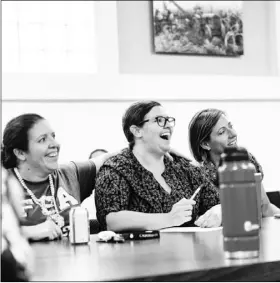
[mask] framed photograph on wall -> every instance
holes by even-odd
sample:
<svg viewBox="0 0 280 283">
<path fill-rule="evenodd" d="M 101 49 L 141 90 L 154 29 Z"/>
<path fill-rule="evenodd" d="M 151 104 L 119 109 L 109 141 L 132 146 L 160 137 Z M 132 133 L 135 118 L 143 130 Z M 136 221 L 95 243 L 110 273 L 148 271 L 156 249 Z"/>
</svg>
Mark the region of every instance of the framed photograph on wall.
<svg viewBox="0 0 280 283">
<path fill-rule="evenodd" d="M 211 55 L 236 57 L 244 54 L 243 33 L 243 26 L 242 1 L 152 1 L 154 52 L 158 53 L 198 55 Z"/>
</svg>

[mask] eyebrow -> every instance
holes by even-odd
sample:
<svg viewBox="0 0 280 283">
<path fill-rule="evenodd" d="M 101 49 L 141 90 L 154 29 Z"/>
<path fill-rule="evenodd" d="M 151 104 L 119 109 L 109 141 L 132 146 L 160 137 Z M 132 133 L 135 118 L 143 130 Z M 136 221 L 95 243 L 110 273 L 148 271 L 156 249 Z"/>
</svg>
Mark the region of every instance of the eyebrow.
<svg viewBox="0 0 280 283">
<path fill-rule="evenodd" d="M 223 127 L 219 128 L 217 132 L 221 131 L 220 130 L 225 128 L 225 126 L 221 126 Z"/>
<path fill-rule="evenodd" d="M 41 138 L 46 136 L 48 134 L 42 134 L 36 138 L 35 139 L 36 141 L 41 139 Z"/>
<path fill-rule="evenodd" d="M 222 129 L 226 127 L 225 126 L 221 126 L 223 127 L 219 128 L 217 132 L 218 132 Z M 232 122 L 228 122 L 227 126 L 228 124 L 228 126 L 231 125 L 232 127 Z"/>
<path fill-rule="evenodd" d="M 42 134 L 38 137 L 35 139 L 37 141 L 41 139 L 42 137 L 46 137 L 49 133 L 51 135 L 55 134 L 54 130 L 53 132 Z"/>
<path fill-rule="evenodd" d="M 161 117 L 165 118 L 169 118 L 171 117 L 167 115 L 163 116 L 165 115 L 158 115 L 153 118 Z"/>
</svg>

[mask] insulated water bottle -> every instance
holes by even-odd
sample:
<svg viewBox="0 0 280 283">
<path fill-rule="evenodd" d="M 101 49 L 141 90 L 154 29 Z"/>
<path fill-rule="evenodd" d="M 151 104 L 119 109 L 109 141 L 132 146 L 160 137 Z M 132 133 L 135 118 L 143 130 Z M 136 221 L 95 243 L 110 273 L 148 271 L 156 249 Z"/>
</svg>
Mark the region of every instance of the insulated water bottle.
<svg viewBox="0 0 280 283">
<path fill-rule="evenodd" d="M 238 258 L 236 259 L 256 257 L 259 255 L 259 228 L 257 192 L 255 176 L 255 168 L 253 164 L 249 162 L 249 156 L 246 149 L 238 147 L 227 147 L 221 157 L 220 167 L 218 169 L 220 193 L 222 212 L 222 218 L 224 242 L 224 249 L 226 258 Z"/>
</svg>

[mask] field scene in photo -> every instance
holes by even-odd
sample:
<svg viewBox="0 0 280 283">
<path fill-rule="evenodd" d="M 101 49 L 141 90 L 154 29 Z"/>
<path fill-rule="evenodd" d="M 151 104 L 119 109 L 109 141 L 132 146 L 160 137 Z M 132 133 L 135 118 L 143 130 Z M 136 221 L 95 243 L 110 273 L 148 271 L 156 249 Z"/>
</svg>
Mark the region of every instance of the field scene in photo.
<svg viewBox="0 0 280 283">
<path fill-rule="evenodd" d="M 152 1 L 153 18 L 154 50 L 157 53 L 185 54 L 202 55 L 235 56 L 239 56 L 244 54 L 243 36 L 242 1 Z"/>
</svg>

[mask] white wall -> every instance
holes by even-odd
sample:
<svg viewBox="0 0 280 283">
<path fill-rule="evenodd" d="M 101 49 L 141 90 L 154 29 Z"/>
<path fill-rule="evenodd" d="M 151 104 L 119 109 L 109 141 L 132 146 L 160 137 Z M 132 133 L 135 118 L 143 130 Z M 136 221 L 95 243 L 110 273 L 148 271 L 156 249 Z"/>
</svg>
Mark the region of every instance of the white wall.
<svg viewBox="0 0 280 283">
<path fill-rule="evenodd" d="M 263 76 L 234 76 L 236 69 L 232 74 L 229 69 L 226 75 L 217 76 L 208 69 L 209 73 L 202 75 L 188 73 L 190 69 L 186 64 L 186 73 L 177 74 L 152 74 L 139 72 L 139 66 L 135 65 L 136 72 L 123 73 L 127 58 L 123 55 L 124 42 L 120 33 L 124 24 L 118 17 L 123 11 L 118 10 L 116 1 L 97 1 L 96 19 L 97 23 L 98 51 L 98 71 L 97 75 L 79 74 L 60 74 L 55 75 L 45 74 L 3 74 L 2 103 L 2 128 L 13 117 L 24 112 L 36 112 L 46 117 L 56 130 L 57 136 L 62 145 L 61 162 L 69 160 L 81 160 L 87 158 L 91 150 L 101 146 L 111 151 L 124 147 L 126 143 L 121 126 L 121 117 L 125 109 L 132 101 L 140 99 L 155 99 L 161 101 L 166 108 L 178 119 L 173 140 L 173 147 L 188 155 L 187 136 L 187 126 L 193 114 L 197 111 L 207 107 L 216 107 L 226 111 L 237 129 L 239 136 L 239 144 L 247 147 L 257 158 L 263 167 L 265 174 L 265 188 L 280 188 L 278 176 L 280 154 L 277 150 L 280 138 L 279 130 L 280 112 L 280 83 L 279 76 L 268 76 L 275 72 L 273 63 L 265 64 Z M 263 51 L 268 63 L 272 59 L 276 62 L 275 50 L 279 52 L 280 48 L 273 47 L 269 43 Z M 266 24 L 266 31 L 271 32 L 275 36 L 280 30 L 278 20 L 277 33 L 269 23 L 275 16 L 265 14 Z M 144 9 L 133 13 L 139 18 Z M 245 64 L 246 72 L 253 69 Z M 145 37 L 146 33 L 144 28 L 140 36 Z M 270 9 L 264 9 L 264 13 L 271 11 Z M 280 18 L 279 4 L 277 12 Z M 278 69 L 280 67 L 278 54 Z M 126 3 L 131 7 L 132 3 Z M 134 3 L 139 7 L 140 3 Z"/>
<path fill-rule="evenodd" d="M 139 1 L 134 3 L 130 1 L 96 1 L 97 51 L 98 73 L 94 75 L 84 74 L 59 74 L 55 75 L 45 74 L 3 74 L 3 85 L 2 96 L 5 101 L 30 99 L 35 100 L 84 99 L 95 100 L 104 99 L 108 100 L 137 99 L 153 97 L 155 99 L 193 99 L 197 100 L 214 99 L 279 99 L 280 82 L 279 77 L 269 75 L 280 73 L 280 55 L 277 62 L 276 51 L 280 51 L 280 3 L 273 1 L 252 1 L 253 9 L 246 14 L 258 13 L 259 17 L 252 19 L 256 29 L 262 31 L 258 38 L 265 42 L 259 58 L 255 52 L 257 47 L 252 50 L 241 59 L 240 64 L 236 63 L 236 59 L 209 57 L 198 57 L 159 55 L 152 54 L 151 49 L 147 45 L 147 41 L 153 42 L 150 36 L 147 9 L 148 1 Z M 134 26 L 141 40 L 137 48 L 130 43 L 136 40 L 132 26 Z M 132 17 L 123 15 L 125 11 L 131 11 L 132 4 L 140 10 L 135 9 L 132 14 L 135 18 L 133 22 L 128 21 Z M 250 47 L 256 40 L 255 29 L 252 35 L 248 33 L 248 43 Z M 139 29 L 140 18 L 146 19 L 143 29 Z M 176 72 L 173 61 L 179 66 L 180 72 Z M 167 65 L 170 73 L 165 73 L 163 64 Z M 247 20 L 244 24 L 250 27 L 253 23 Z M 184 67 L 178 60 L 183 57 Z M 236 76 L 238 72 L 242 75 L 245 71 L 246 76 Z M 129 46 L 133 56 L 129 56 Z M 222 70 L 224 75 L 216 75 Z M 265 34 L 267 41 L 260 36 Z M 259 20 L 263 27 L 258 27 Z M 134 36 L 131 41 L 127 36 Z M 259 76 L 254 76 L 257 71 Z M 250 2 L 243 4 L 248 6 Z M 259 62 L 271 62 L 264 64 Z M 272 9 L 276 5 L 277 9 Z M 147 64 L 148 69 L 144 69 Z M 153 70 L 153 75 L 149 70 Z M 253 10 L 257 7 L 257 11 Z"/>
<path fill-rule="evenodd" d="M 125 110 L 131 103 L 131 101 L 122 102 L 118 101 L 112 102 L 95 101 L 91 102 L 14 102 L 4 103 L 2 109 L 2 125 L 4 126 L 11 118 L 24 112 L 35 112 L 40 114 L 47 118 L 56 132 L 57 139 L 62 144 L 60 159 L 61 162 L 72 160 L 82 160 L 86 159 L 91 151 L 96 148 L 104 148 L 112 151 L 125 147 L 127 144 L 122 129 L 121 122 L 121 118 Z M 188 145 L 188 135 L 187 130 L 188 124 L 195 112 L 204 108 L 213 107 L 225 110 L 232 121 L 238 133 L 239 144 L 245 146 L 252 152 L 263 167 L 265 175 L 264 183 L 267 189 L 274 188 L 280 189 L 278 174 L 279 174 L 279 161 L 280 156 L 278 148 L 280 137 L 279 131 L 280 111 L 280 101 L 266 102 L 238 101 L 234 102 L 216 101 L 162 101 L 163 106 L 167 108 L 170 114 L 176 117 L 176 125 L 172 142 L 173 147 L 190 156 Z"/>
<path fill-rule="evenodd" d="M 151 22 L 151 1 L 118 1 L 118 12 L 120 67 L 121 73 L 127 73 L 172 74 L 196 74 L 243 75 L 260 75 L 264 76 L 271 75 L 275 75 L 276 71 L 277 61 L 275 61 L 276 52 L 275 45 L 275 31 L 273 28 L 275 5 L 275 1 L 243 1 L 244 45 L 244 56 L 234 58 L 213 56 L 190 56 L 163 54 L 165 55 L 154 54 L 153 49 L 153 37 L 152 33 L 153 25 Z"/>
</svg>

